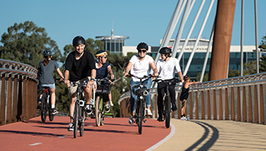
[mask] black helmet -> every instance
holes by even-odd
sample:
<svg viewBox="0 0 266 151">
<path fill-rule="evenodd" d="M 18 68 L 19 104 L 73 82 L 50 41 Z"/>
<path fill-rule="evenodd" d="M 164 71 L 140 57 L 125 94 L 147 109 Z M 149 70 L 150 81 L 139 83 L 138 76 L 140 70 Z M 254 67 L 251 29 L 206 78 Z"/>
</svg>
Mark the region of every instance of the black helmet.
<svg viewBox="0 0 266 151">
<path fill-rule="evenodd" d="M 164 54 L 171 54 L 171 49 L 167 47 L 164 47 L 160 49 L 159 53 Z"/>
<path fill-rule="evenodd" d="M 95 58 L 102 57 L 104 55 L 108 55 L 106 54 L 108 53 L 103 50 L 98 50 L 100 51 L 97 51 L 95 55 L 97 57 Z"/>
<path fill-rule="evenodd" d="M 72 44 L 73 46 L 77 46 L 83 44 L 85 45 L 85 39 L 81 36 L 76 36 L 73 40 Z"/>
<path fill-rule="evenodd" d="M 50 56 L 52 56 L 52 54 L 51 50 L 47 49 L 43 51 L 43 56 L 46 58 Z"/>
<path fill-rule="evenodd" d="M 148 50 L 148 45 L 146 43 L 142 42 L 138 44 L 137 49 L 138 51 L 143 48 L 146 48 L 144 49 Z"/>
</svg>

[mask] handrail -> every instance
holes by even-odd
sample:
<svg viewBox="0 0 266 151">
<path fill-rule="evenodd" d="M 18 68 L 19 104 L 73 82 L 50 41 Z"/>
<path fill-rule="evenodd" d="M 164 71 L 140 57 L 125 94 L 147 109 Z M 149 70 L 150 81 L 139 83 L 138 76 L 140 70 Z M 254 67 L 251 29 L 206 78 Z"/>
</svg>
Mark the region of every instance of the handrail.
<svg viewBox="0 0 266 151">
<path fill-rule="evenodd" d="M 36 109 L 37 101 L 36 102 L 37 96 L 37 85 L 38 81 L 37 76 L 37 69 L 29 65 L 9 60 L 0 59 L 0 93 L 0 125 L 3 125 L 14 122 L 21 121 L 34 117 L 37 115 Z"/>
</svg>

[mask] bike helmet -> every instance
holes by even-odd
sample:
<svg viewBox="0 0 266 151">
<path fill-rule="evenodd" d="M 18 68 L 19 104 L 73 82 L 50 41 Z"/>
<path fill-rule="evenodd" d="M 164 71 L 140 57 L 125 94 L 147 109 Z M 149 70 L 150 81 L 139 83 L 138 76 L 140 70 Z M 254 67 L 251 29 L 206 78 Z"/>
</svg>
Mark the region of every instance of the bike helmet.
<svg viewBox="0 0 266 151">
<path fill-rule="evenodd" d="M 160 49 L 159 53 L 162 54 L 171 54 L 171 49 L 167 47 L 164 47 Z"/>
<path fill-rule="evenodd" d="M 137 49 L 138 51 L 143 48 L 146 48 L 144 49 L 148 50 L 148 45 L 146 43 L 142 42 L 138 44 Z"/>
<path fill-rule="evenodd" d="M 81 36 L 76 36 L 73 40 L 72 44 L 73 46 L 77 46 L 83 44 L 85 45 L 85 39 Z"/>
<path fill-rule="evenodd" d="M 98 51 L 97 51 L 95 55 L 97 59 L 98 58 L 101 57 L 108 54 L 107 53 L 107 52 L 103 51 L 105 50 L 100 50 Z"/>
<path fill-rule="evenodd" d="M 43 56 L 46 58 L 50 56 L 52 56 L 52 54 L 51 50 L 47 49 L 43 51 Z"/>
</svg>

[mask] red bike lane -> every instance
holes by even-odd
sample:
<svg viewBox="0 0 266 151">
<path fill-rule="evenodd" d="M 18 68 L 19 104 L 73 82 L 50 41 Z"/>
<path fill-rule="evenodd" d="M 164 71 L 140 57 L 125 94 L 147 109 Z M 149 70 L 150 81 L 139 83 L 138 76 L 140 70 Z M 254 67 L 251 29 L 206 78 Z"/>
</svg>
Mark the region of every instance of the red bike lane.
<svg viewBox="0 0 266 151">
<path fill-rule="evenodd" d="M 67 132 L 69 117 L 64 117 L 56 116 L 52 122 L 48 121 L 44 123 L 42 122 L 40 117 L 33 118 L 27 121 L 8 124 L 9 125 L 0 126 L 0 142 L 1 150 L 71 150 L 83 149 L 88 150 L 145 150 L 149 148 L 157 143 L 166 137 L 170 132 L 171 128 L 167 129 L 164 125 L 164 122 L 159 122 L 154 119 L 147 119 L 146 123 L 143 123 L 143 130 L 142 135 L 138 134 L 138 128 L 136 124 L 132 125 L 128 124 L 128 118 L 105 118 L 105 126 L 97 127 L 95 123 L 95 119 L 89 119 L 85 121 L 84 135 L 81 137 L 78 132 L 77 138 L 73 138 L 73 132 Z"/>
</svg>

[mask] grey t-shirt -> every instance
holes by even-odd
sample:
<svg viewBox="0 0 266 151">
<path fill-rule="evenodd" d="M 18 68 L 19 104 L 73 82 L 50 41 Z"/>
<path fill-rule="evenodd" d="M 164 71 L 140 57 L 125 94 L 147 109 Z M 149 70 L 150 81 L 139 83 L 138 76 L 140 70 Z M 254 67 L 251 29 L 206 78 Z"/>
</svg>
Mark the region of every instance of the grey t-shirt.
<svg viewBox="0 0 266 151">
<path fill-rule="evenodd" d="M 55 82 L 54 83 L 53 73 L 54 69 L 58 69 L 59 67 L 57 62 L 53 60 L 50 60 L 48 64 L 49 65 L 44 66 L 43 61 L 40 61 L 39 65 L 38 70 L 40 70 L 39 75 L 39 83 L 40 85 L 47 84 L 54 84 Z"/>
</svg>

